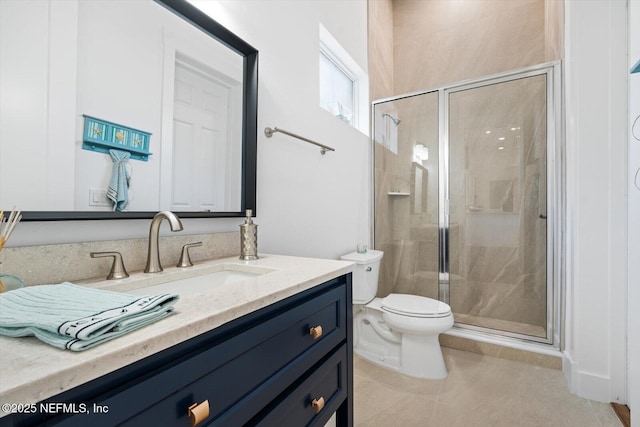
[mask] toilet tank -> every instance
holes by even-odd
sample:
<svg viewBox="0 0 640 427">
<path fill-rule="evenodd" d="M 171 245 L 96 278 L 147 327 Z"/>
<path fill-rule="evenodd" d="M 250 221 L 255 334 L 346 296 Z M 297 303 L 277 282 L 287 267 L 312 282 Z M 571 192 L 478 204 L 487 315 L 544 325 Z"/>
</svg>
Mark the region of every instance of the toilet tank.
<svg viewBox="0 0 640 427">
<path fill-rule="evenodd" d="M 371 301 L 377 294 L 380 264 L 384 252 L 375 250 L 369 250 L 364 253 L 353 252 L 342 256 L 341 260 L 353 262 L 356 264 L 354 269 L 352 285 L 353 295 L 353 304 L 365 304 Z"/>
</svg>

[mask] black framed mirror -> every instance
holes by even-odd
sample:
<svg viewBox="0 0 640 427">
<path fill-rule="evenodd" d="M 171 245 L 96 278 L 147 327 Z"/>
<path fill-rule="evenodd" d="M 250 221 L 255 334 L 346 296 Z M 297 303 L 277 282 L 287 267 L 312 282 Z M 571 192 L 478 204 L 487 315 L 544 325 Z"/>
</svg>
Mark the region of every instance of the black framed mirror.
<svg viewBox="0 0 640 427">
<path fill-rule="evenodd" d="M 17 132 L 26 142 L 30 132 L 16 126 L 14 134 L 10 133 L 15 114 L 3 117 L 4 133 L 0 139 L 0 176 L 0 204 L 6 211 L 14 207 L 23 211 L 23 220 L 36 221 L 118 219 L 148 219 L 161 210 L 172 210 L 183 218 L 208 218 L 243 217 L 246 209 L 256 209 L 258 51 L 196 7 L 184 0 L 150 0 L 146 2 L 77 2 L 77 79 L 66 86 L 79 91 L 75 101 L 74 119 L 66 118 L 73 140 L 73 148 L 68 147 L 70 137 L 63 141 L 65 149 L 57 150 L 61 139 L 33 142 L 46 148 L 38 150 L 28 145 L 16 148 L 14 136 Z M 96 117 L 114 125 L 114 135 L 119 128 L 150 130 L 149 160 L 129 159 L 124 172 L 133 184 L 129 206 L 122 211 L 115 211 L 104 203 L 104 197 L 113 180 L 115 160 L 109 157 L 109 152 L 83 147 L 87 133 L 87 117 Z M 202 137 L 183 138 L 193 133 L 179 114 L 194 81 L 214 84 L 200 89 L 202 111 L 216 111 L 200 121 Z M 119 80 L 117 85 L 107 81 L 122 69 L 122 76 L 131 76 L 131 87 L 154 87 L 155 93 L 134 92 Z M 159 45 L 136 52 L 126 53 L 133 42 L 124 37 L 133 33 L 131 40 L 147 39 Z M 65 196 L 59 194 L 53 182 L 65 175 L 75 175 L 73 182 L 58 185 L 64 193 L 71 187 L 68 206 L 63 203 Z M 61 110 L 65 103 L 50 98 L 48 122 Z M 148 65 L 165 67 L 155 74 L 138 72 Z M 50 170 L 67 171 L 53 176 L 42 176 L 43 165 Z M 56 152 L 57 158 L 37 159 L 40 152 Z M 111 20 L 95 10 L 84 9 L 102 7 L 113 15 Z M 203 143 L 207 136 L 219 140 L 217 148 Z M 110 22 L 117 26 L 115 31 L 96 26 Z M 75 163 L 71 166 L 57 162 L 73 156 Z M 47 87 L 48 94 L 63 93 L 62 89 Z M 83 37 L 82 26 L 89 28 L 90 37 Z M 112 39 L 117 43 L 115 49 L 104 44 Z M 100 19 L 92 23 L 86 16 L 96 16 Z M 34 192 L 34 203 L 25 198 Z M 64 7 L 64 3 L 55 3 L 49 7 Z M 125 10 L 124 6 L 148 9 Z M 12 82 L 4 81 L 2 87 L 10 87 Z M 182 196 L 187 193 L 196 194 L 189 199 Z M 53 199 L 51 209 L 47 203 L 44 199 Z M 220 120 L 218 111 L 227 114 Z M 76 64 L 63 64 L 69 69 Z M 152 23 L 155 18 L 163 22 Z"/>
</svg>

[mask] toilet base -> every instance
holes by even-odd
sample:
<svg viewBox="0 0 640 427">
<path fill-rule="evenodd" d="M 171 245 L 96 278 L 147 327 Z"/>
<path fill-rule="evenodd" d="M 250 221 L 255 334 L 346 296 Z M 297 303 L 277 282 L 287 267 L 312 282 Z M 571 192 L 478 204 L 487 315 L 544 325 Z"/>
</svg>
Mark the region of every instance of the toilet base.
<svg viewBox="0 0 640 427">
<path fill-rule="evenodd" d="M 383 367 L 397 371 L 400 366 L 400 348 L 401 338 L 400 334 L 393 333 L 379 316 L 369 310 L 365 310 L 357 313 L 354 319 L 354 352 L 363 358 L 373 363 Z"/>
<path fill-rule="evenodd" d="M 390 347 L 375 346 L 370 343 L 366 342 L 362 346 L 354 348 L 354 352 L 359 356 L 368 361 L 374 364 L 397 372 L 409 376 L 424 379 L 442 379 L 446 378 L 448 374 L 439 343 L 435 346 L 432 344 L 425 346 L 422 338 L 433 338 L 437 341 L 437 337 L 416 337 L 420 340 L 411 339 L 414 337 L 403 337 L 403 344 L 404 348 L 414 348 L 408 352 L 404 352 L 405 357 L 401 353 L 401 347 L 397 344 Z M 417 352 L 414 346 L 420 346 Z M 423 363 L 426 359 L 429 363 Z"/>
<path fill-rule="evenodd" d="M 401 361 L 402 371 L 408 375 L 420 378 L 437 379 L 442 379 L 446 378 L 448 374 L 437 335 L 431 336 L 419 336 L 403 334 L 402 339 L 402 354 Z"/>
<path fill-rule="evenodd" d="M 365 349 L 354 348 L 354 353 L 371 363 L 390 370 L 395 371 L 399 373 L 403 373 L 400 369 L 400 360 L 398 356 L 381 355 L 370 351 Z"/>
<path fill-rule="evenodd" d="M 364 309 L 358 312 L 354 318 L 354 352 L 364 359 L 372 363 L 408 376 L 425 379 L 442 379 L 447 377 L 447 371 L 437 335 L 423 335 L 401 334 L 391 330 L 383 320 L 381 313 L 371 309 Z"/>
</svg>

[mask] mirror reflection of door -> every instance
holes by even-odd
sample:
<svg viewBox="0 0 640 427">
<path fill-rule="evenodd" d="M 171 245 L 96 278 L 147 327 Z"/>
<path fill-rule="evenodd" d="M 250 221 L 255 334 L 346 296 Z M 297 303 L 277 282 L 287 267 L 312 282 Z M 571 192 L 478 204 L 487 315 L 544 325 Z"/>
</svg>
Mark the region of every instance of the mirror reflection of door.
<svg viewBox="0 0 640 427">
<path fill-rule="evenodd" d="M 176 64 L 175 77 L 173 135 L 174 142 L 172 175 L 171 210 L 208 211 L 217 211 L 224 207 L 227 141 L 229 89 L 204 70 L 179 60 Z M 213 187 L 210 183 L 217 183 Z"/>
<path fill-rule="evenodd" d="M 243 200 L 243 151 L 246 141 L 255 141 L 255 135 L 244 135 L 244 55 L 217 40 L 222 28 L 213 33 L 205 32 L 153 0 L 115 2 L 108 0 L 76 1 L 43 0 L 36 2 L 0 0 L 0 40 L 2 44 L 0 51 L 0 102 L 0 203 L 21 208 L 27 217 L 70 218 L 76 216 L 52 212 L 85 212 L 100 218 L 122 218 L 126 213 L 114 213 L 106 195 L 114 164 L 108 154 L 83 149 L 83 114 L 151 133 L 148 161 L 133 160 L 128 163 L 131 175 L 126 212 L 150 212 L 173 209 L 189 211 L 241 212 Z M 173 149 L 176 63 L 206 81 L 217 83 L 219 88 L 199 90 L 217 97 L 216 91 L 225 89 L 228 102 L 224 109 L 211 108 L 206 98 L 198 108 L 226 114 L 224 129 L 206 123 L 200 128 L 211 133 L 227 132 L 226 147 L 200 145 L 200 151 L 187 158 L 186 143 L 175 153 Z M 180 173 L 172 170 L 175 155 L 175 162 L 190 175 L 174 179 Z M 204 164 L 213 157 L 225 164 Z M 246 114 L 253 114 L 253 106 Z"/>
<path fill-rule="evenodd" d="M 243 139 L 242 129 L 243 115 L 243 82 L 236 77 L 242 74 L 243 60 L 239 55 L 225 55 L 226 50 L 220 50 L 222 45 L 196 44 L 176 33 L 167 31 L 163 35 L 162 117 L 160 183 L 160 208 L 164 210 L 200 212 L 229 212 L 240 209 L 242 194 L 242 144 L 236 144 Z"/>
</svg>

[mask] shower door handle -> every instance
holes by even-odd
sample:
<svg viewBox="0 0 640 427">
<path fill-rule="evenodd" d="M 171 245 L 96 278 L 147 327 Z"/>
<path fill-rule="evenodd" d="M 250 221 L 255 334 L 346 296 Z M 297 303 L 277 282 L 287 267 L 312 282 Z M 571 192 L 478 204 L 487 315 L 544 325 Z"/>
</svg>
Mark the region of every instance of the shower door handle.
<svg viewBox="0 0 640 427">
<path fill-rule="evenodd" d="M 545 219 L 545 220 L 547 219 L 547 215 L 541 214 L 539 214 L 539 218 L 541 219 Z"/>
</svg>

